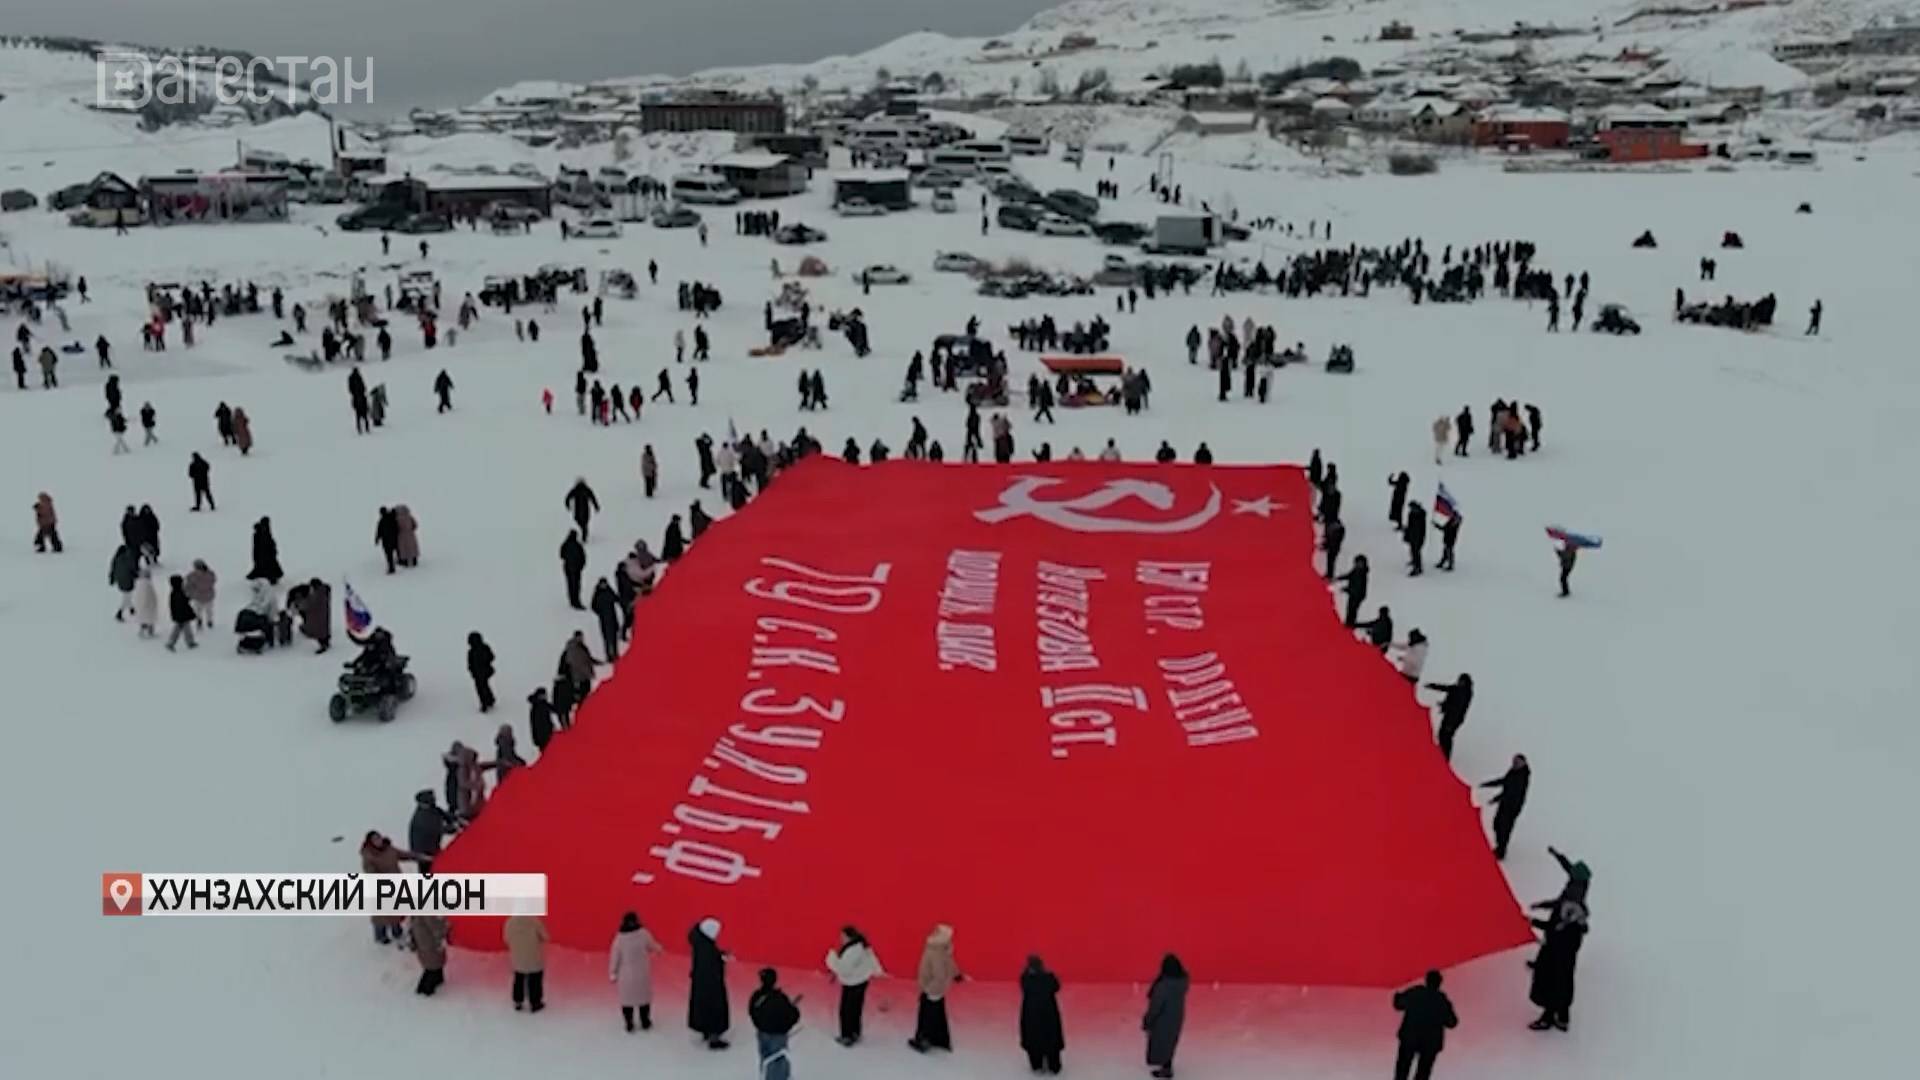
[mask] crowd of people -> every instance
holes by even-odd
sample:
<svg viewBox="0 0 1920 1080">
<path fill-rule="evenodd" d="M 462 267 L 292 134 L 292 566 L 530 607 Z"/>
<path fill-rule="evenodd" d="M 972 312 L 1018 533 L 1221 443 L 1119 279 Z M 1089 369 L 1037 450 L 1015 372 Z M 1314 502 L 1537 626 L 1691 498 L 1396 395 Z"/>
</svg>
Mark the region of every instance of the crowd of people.
<svg viewBox="0 0 1920 1080">
<path fill-rule="evenodd" d="M 492 726 L 490 754 L 456 740 L 442 756 L 443 786 L 416 793 L 405 849 L 373 830 L 359 848 L 363 873 L 398 873 L 407 862 L 429 871 L 447 838 L 484 814 L 489 787 L 528 767 L 570 730 L 600 671 L 618 660 L 633 631 L 638 607 L 715 521 L 698 498 L 669 520 L 656 551 L 644 538 L 621 549 L 608 573 L 586 588 L 589 543 L 601 498 L 583 477 L 560 500 L 572 524 L 559 549 L 567 605 L 594 614 L 600 656 L 576 629 L 561 647 L 552 682 L 526 694 L 529 756 L 511 722 Z M 1218 269 L 1215 290 L 1270 287 L 1290 298 L 1398 285 L 1416 302 L 1477 300 L 1488 286 L 1513 297 L 1583 302 L 1588 278 L 1536 270 L 1530 242 L 1499 242 L 1443 252 L 1437 277 L 1426 245 L 1416 238 L 1391 247 L 1330 248 L 1290 258 L 1277 272 Z M 1417 627 L 1400 639 L 1388 606 L 1362 620 L 1371 574 L 1365 553 L 1340 564 L 1347 533 L 1338 468 L 1315 451 L 1308 467 L 1328 582 L 1338 584 L 1345 624 L 1382 652 L 1414 688 L 1438 692 L 1435 746 L 1449 760 L 1475 696 L 1472 675 L 1427 682 L 1428 637 Z M 127 508 L 109 571 L 120 621 L 132 620 L 140 637 L 157 637 L 162 614 L 171 623 L 168 650 L 213 629 L 218 577 L 202 558 L 168 578 L 168 604 L 160 606 L 161 525 L 151 505 Z M 1587 929 L 1590 869 L 1554 851 L 1569 880 L 1561 895 L 1536 906 L 1543 938 L 1531 989 L 1539 1030 L 1567 1030 L 1577 954 Z M 332 586 L 312 577 L 278 594 L 284 574 L 269 518 L 255 521 L 244 621 L 284 646 L 292 622 L 324 654 L 332 641 Z M 698 484 L 736 512 L 768 489 L 781 472 L 824 448 L 803 426 L 782 443 L 761 432 L 697 439 Z M 1184 344 L 1195 368 L 1203 350 L 1225 401 L 1238 373 L 1245 398 L 1268 399 L 1268 371 L 1305 358 L 1304 343 L 1282 350 L 1274 326 L 1224 318 L 1218 327 L 1190 327 Z M 266 298 L 250 283 L 174 291 L 151 288 L 143 339 L 157 351 L 175 321 L 190 344 L 194 325 L 241 314 L 287 318 L 287 299 L 278 287 Z M 576 412 L 597 425 L 638 422 L 645 404 L 675 398 L 670 369 L 661 368 L 650 400 L 639 386 L 602 385 L 593 330 L 605 324 L 599 299 L 582 308 L 581 362 L 575 381 Z M 692 962 L 688 1025 L 707 1046 L 724 1050 L 732 1027 L 720 923 L 706 918 L 686 933 Z M 1399 1076 L 1427 1076 L 1457 1018 L 1435 971 L 1391 1000 L 1401 1016 Z M 924 1052 L 953 1048 L 946 999 L 965 978 L 953 954 L 954 928 L 939 925 L 928 935 L 915 978 L 919 996 L 911 1048 Z M 1035 955 L 1020 973 L 1020 1044 L 1034 1073 L 1059 1074 L 1064 1047 L 1059 978 Z M 652 960 L 662 945 L 632 911 L 613 932 L 607 964 L 626 1031 L 652 1028 Z M 1437 570 L 1453 570 L 1461 513 L 1411 498 L 1405 471 L 1390 476 L 1388 517 L 1407 550 L 1409 575 L 1422 575 L 1429 531 L 1442 541 Z M 886 974 L 865 935 L 847 925 L 825 957 L 839 990 L 837 1039 L 844 1047 L 861 1043 L 867 989 Z M 1168 954 L 1148 989 L 1142 1021 L 1153 1075 L 1171 1077 L 1191 980 L 1178 956 Z M 767 968 L 747 1002 L 764 1077 L 786 1076 L 801 1004 Z M 1128 369 L 1110 393 L 1085 378 L 1030 376 L 1027 388 L 1034 424 L 1053 422 L 1053 405 L 1091 396 L 1117 399 L 1130 414 L 1148 409 L 1152 385 L 1145 369 Z M 429 997 L 446 981 L 448 931 L 444 917 L 374 918 L 375 942 L 411 948 L 422 969 L 416 992 Z M 545 927 L 523 915 L 505 924 L 515 1009 L 544 1010 Z M 1064 330 L 1049 313 L 1008 328 L 1021 349 L 1104 352 L 1113 328 L 1099 315 Z M 1502 399 L 1488 410 L 1488 448 L 1513 460 L 1541 449 L 1542 413 L 1535 405 Z M 960 458 L 1011 463 L 1018 454 L 1012 420 L 969 396 Z M 1528 759 L 1516 753 L 1507 772 L 1480 785 L 1493 790 L 1493 854 L 1504 860 L 1530 790 Z M 1006 381 L 1006 358 L 979 337 L 978 319 L 970 319 L 963 346 L 936 344 L 931 364 L 934 383 L 952 389 L 960 366 Z M 379 507 L 373 539 L 390 575 L 420 565 L 419 522 L 406 504 Z M 497 656 L 480 631 L 466 638 L 466 666 L 481 714 L 494 713 Z M 348 396 L 358 435 L 382 426 L 389 403 L 355 365 L 348 374 Z M 1433 420 L 1434 459 L 1469 456 L 1476 427 L 1471 409 Z M 365 360 L 349 316 L 365 306 L 333 303 L 323 335 L 327 359 Z M 559 287 L 581 281 L 529 276 L 482 294 L 486 304 L 553 303 Z M 220 402 L 214 415 L 221 444 L 248 455 L 254 436 L 245 409 Z M 43 491 L 33 504 L 35 550 L 55 554 L 64 551 L 52 495 Z M 195 451 L 187 467 L 195 511 L 215 512 L 211 463 Z M 679 283 L 677 308 L 700 319 L 720 306 L 719 291 L 698 281 Z M 130 452 L 117 373 L 105 380 L 106 416 L 118 453 Z M 943 462 L 946 452 L 916 415 L 905 443 L 905 458 Z M 796 377 L 802 412 L 827 409 L 826 379 L 819 368 Z M 892 451 L 879 437 L 866 446 L 850 436 L 840 454 L 850 463 L 887 461 Z M 394 659 L 391 638 L 378 631 L 350 666 L 383 665 Z M 432 349 L 440 297 L 407 295 Z M 778 214 L 741 213 L 736 228 L 752 236 L 778 228 Z M 656 497 L 659 463 L 649 444 L 640 456 L 645 498 Z M 440 413 L 452 410 L 453 379 L 442 369 L 433 385 Z M 158 443 L 156 411 L 148 403 L 138 410 L 148 447 Z M 691 360 L 709 359 L 708 330 L 695 323 Z M 692 405 L 699 404 L 699 367 L 688 367 L 684 384 Z M 23 324 L 14 353 L 17 376 L 33 337 Z M 456 316 L 463 330 L 480 316 L 470 293 Z M 908 401 L 924 375 L 917 353 L 907 369 Z M 1211 465 L 1214 451 L 1202 440 L 1191 460 Z M 675 361 L 688 360 L 685 335 L 674 332 Z M 1030 451 L 1035 461 L 1055 460 L 1050 442 Z M 1153 458 L 1166 464 L 1178 455 L 1164 440 Z M 96 346 L 101 368 L 112 367 L 104 335 Z M 306 333 L 304 306 L 294 303 L 295 332 Z M 515 334 L 538 341 L 538 323 L 531 320 Z M 1097 458 L 1122 460 L 1110 438 Z M 1119 309 L 1133 311 L 1138 297 L 1129 288 Z M 381 358 L 393 348 L 381 324 Z M 1562 591 L 1573 562 L 1562 555 Z M 1062 459 L 1087 459 L 1076 445 Z M 1180 190 L 1154 187 L 1177 202 Z"/>
</svg>

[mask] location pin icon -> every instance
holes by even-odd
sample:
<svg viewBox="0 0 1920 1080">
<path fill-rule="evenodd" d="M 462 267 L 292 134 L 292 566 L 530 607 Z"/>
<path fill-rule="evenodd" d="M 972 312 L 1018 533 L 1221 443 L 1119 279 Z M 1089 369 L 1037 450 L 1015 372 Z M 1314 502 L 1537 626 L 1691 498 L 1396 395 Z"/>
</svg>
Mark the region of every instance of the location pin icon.
<svg viewBox="0 0 1920 1080">
<path fill-rule="evenodd" d="M 125 910 L 133 895 L 133 886 L 125 877 L 113 880 L 109 887 L 109 895 L 119 909 Z"/>
</svg>

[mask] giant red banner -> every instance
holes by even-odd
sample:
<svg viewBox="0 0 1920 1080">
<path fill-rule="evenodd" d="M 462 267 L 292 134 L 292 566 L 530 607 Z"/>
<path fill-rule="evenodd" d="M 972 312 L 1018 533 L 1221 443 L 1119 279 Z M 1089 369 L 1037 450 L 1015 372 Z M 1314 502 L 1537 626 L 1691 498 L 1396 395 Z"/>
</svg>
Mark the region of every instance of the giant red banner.
<svg viewBox="0 0 1920 1080">
<path fill-rule="evenodd" d="M 897 463 L 861 468 L 821 459 L 787 472 L 743 513 L 711 528 L 640 609 L 630 651 L 535 767 L 516 771 L 437 863 L 441 871 L 543 871 L 549 875 L 551 933 L 560 944 L 603 949 L 621 912 L 635 909 L 671 946 L 702 916 L 722 918 L 728 947 L 749 961 L 815 967 L 843 924 L 861 925 L 894 970 L 910 972 L 931 925 L 954 924 L 961 963 L 976 976 L 1011 979 L 1034 951 L 1070 980 L 1148 979 L 1170 949 L 1203 981 L 1382 986 L 1532 940 L 1463 786 L 1433 746 L 1427 711 L 1384 658 L 1343 630 L 1314 564 L 1309 488 L 1299 469 L 1065 464 L 1001 467 Z M 499 947 L 489 932 L 462 934 L 462 944 Z"/>
</svg>

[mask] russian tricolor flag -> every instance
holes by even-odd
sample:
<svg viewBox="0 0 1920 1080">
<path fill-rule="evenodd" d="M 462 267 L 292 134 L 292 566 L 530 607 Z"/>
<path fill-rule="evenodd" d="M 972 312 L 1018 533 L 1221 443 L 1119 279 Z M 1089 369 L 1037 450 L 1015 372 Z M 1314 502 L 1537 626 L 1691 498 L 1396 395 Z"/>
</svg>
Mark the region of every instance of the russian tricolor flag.
<svg viewBox="0 0 1920 1080">
<path fill-rule="evenodd" d="M 1577 533 L 1558 526 L 1547 526 L 1546 531 L 1547 535 L 1557 542 L 1576 548 L 1599 549 L 1602 545 L 1602 538 L 1596 535 Z"/>
<path fill-rule="evenodd" d="M 343 618 L 346 631 L 350 639 L 356 642 L 363 642 L 370 636 L 376 625 L 370 611 L 349 583 L 343 582 Z"/>
<path fill-rule="evenodd" d="M 1445 486 L 1443 481 L 1438 486 L 1433 502 L 1435 511 L 1450 518 L 1457 518 L 1461 516 L 1458 505 Z"/>
</svg>

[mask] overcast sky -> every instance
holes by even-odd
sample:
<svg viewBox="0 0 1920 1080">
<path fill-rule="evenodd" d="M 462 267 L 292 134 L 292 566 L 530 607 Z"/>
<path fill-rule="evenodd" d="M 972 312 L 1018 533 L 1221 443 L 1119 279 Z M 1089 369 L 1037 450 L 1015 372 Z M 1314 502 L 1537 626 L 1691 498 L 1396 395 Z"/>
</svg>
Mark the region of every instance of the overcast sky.
<svg viewBox="0 0 1920 1080">
<path fill-rule="evenodd" d="M 378 111 L 467 103 L 490 90 L 522 79 L 553 78 L 574 81 L 653 73 L 680 74 L 711 66 L 808 61 L 828 54 L 860 52 L 912 31 L 927 29 L 960 35 L 985 35 L 1011 30 L 1057 0 L 0 0 L 0 32 L 62 34 L 167 46 L 208 44 L 272 55 L 372 57 Z"/>
</svg>

